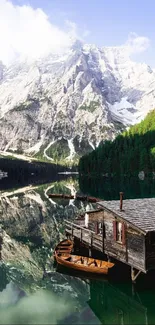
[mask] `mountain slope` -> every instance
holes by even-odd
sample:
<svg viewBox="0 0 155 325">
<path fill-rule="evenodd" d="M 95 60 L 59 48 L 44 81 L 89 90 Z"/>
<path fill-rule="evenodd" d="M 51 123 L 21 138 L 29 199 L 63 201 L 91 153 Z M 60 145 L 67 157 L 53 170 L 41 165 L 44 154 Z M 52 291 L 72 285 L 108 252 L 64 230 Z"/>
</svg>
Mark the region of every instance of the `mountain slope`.
<svg viewBox="0 0 155 325">
<path fill-rule="evenodd" d="M 80 174 L 90 174 L 94 175 L 98 174 L 108 176 L 119 176 L 123 175 L 128 176 L 137 176 L 139 173 L 139 177 L 144 178 L 145 174 L 151 176 L 155 177 L 155 110 L 148 113 L 144 120 L 138 124 L 133 126 L 128 130 L 124 132 L 120 135 L 116 137 L 115 141 L 107 141 L 101 145 L 95 150 L 81 158 L 79 164 L 79 170 Z"/>
<path fill-rule="evenodd" d="M 153 108 L 153 103 L 155 95 L 155 73 L 146 64 L 139 64 L 131 61 L 127 54 L 126 49 L 122 47 L 108 48 L 104 48 L 100 49 L 91 45 L 83 45 L 80 41 L 76 41 L 70 50 L 62 55 L 50 55 L 45 58 L 31 62 L 27 60 L 20 60 L 16 62 L 8 68 L 0 64 L 0 150 L 23 152 L 30 155 L 40 154 L 48 159 L 60 160 L 60 158 L 67 161 L 79 156 L 95 148 L 102 140 L 109 139 L 113 139 L 119 131 L 139 121 L 147 114 L 148 110 Z"/>
</svg>

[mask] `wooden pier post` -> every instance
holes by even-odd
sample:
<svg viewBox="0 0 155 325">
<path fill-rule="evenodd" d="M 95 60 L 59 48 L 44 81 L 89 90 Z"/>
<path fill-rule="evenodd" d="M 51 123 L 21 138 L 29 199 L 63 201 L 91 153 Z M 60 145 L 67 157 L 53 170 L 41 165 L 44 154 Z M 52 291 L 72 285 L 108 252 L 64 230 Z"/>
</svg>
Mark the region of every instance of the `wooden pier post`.
<svg viewBox="0 0 155 325">
<path fill-rule="evenodd" d="M 80 239 L 82 243 L 82 229 L 79 231 L 81 231 L 80 234 Z"/>
<path fill-rule="evenodd" d="M 90 239 L 89 246 L 90 244 L 89 249 L 89 257 L 92 257 L 92 253 L 93 241 L 93 235 L 91 232 Z"/>
<path fill-rule="evenodd" d="M 93 242 L 93 234 L 91 232 L 91 243 L 90 244 L 92 250 Z"/>
<path fill-rule="evenodd" d="M 90 247 L 89 248 L 89 257 L 92 257 L 92 251 Z"/>
<path fill-rule="evenodd" d="M 135 282 L 141 272 L 140 270 L 137 270 L 132 267 L 131 268 L 131 278 L 132 282 Z"/>
<path fill-rule="evenodd" d="M 111 262 L 111 259 L 109 255 L 107 255 L 108 262 Z"/>
<path fill-rule="evenodd" d="M 71 235 L 73 239 L 73 230 L 74 232 L 73 223 L 71 229 Z"/>
</svg>

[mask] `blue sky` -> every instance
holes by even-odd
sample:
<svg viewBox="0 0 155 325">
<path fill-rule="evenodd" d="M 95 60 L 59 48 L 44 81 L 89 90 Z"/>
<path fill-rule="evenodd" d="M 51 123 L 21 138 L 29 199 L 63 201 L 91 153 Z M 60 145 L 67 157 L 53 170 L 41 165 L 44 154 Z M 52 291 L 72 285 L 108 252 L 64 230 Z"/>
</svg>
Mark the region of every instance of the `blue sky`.
<svg viewBox="0 0 155 325">
<path fill-rule="evenodd" d="M 13 5 L 20 5 L 27 4 L 35 9 L 39 7 L 49 16 L 50 22 L 64 30 L 66 27 L 66 21 L 76 24 L 78 30 L 78 34 L 83 36 L 86 35 L 85 42 L 89 43 L 93 43 L 99 46 L 116 46 L 124 44 L 127 41 L 129 33 L 134 32 L 139 36 L 148 38 L 150 42 L 150 46 L 145 51 L 141 51 L 141 53 L 135 53 L 133 56 L 136 61 L 144 61 L 149 64 L 155 69 L 155 1 L 153 0 L 94 0 L 28 0 L 12 0 Z"/>
</svg>

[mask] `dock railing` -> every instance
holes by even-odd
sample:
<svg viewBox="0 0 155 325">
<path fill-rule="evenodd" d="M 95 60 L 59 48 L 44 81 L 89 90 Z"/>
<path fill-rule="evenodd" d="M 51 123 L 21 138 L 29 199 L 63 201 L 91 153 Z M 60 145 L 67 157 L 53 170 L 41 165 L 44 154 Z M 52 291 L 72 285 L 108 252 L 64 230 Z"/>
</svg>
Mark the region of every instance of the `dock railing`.
<svg viewBox="0 0 155 325">
<path fill-rule="evenodd" d="M 103 251 L 103 241 L 102 236 L 99 235 L 95 233 L 95 231 L 90 230 L 90 229 L 69 221 L 68 220 L 64 220 L 66 225 L 66 229 L 65 230 L 66 234 L 69 234 L 73 239 L 74 237 L 80 239 L 80 241 L 85 243 L 90 246 L 88 247 L 93 247 L 100 250 L 101 251 Z"/>
</svg>

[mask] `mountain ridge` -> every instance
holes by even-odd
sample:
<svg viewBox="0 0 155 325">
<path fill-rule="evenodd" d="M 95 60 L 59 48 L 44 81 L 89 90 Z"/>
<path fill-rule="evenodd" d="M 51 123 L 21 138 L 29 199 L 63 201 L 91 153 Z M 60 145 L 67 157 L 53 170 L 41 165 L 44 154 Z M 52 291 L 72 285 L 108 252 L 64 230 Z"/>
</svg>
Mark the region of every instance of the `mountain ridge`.
<svg viewBox="0 0 155 325">
<path fill-rule="evenodd" d="M 0 126 L 1 130 L 0 135 L 0 150 L 24 153 L 31 156 L 41 156 L 49 160 L 56 161 L 63 160 L 67 162 L 71 161 L 92 150 L 98 146 L 101 141 L 114 139 L 117 134 L 127 127 L 140 121 L 145 117 L 149 110 L 153 109 L 153 101 L 155 97 L 155 73 L 147 64 L 136 63 L 130 60 L 126 47 L 105 47 L 100 49 L 94 45 L 84 44 L 77 40 L 68 51 L 60 55 L 52 54 L 32 62 L 27 60 L 22 61 L 18 60 L 10 66 L 6 68 L 1 62 L 0 67 Z"/>
</svg>

